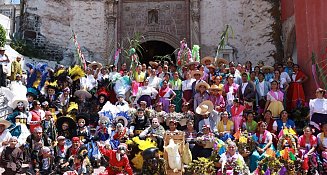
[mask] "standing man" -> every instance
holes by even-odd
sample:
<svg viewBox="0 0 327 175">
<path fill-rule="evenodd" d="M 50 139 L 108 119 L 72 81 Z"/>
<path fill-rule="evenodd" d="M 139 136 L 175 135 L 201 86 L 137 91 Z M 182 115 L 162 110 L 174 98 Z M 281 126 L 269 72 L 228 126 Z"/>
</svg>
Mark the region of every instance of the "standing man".
<svg viewBox="0 0 327 175">
<path fill-rule="evenodd" d="M 238 91 L 238 95 L 239 99 L 243 102 L 246 109 L 244 110 L 248 111 L 252 111 L 253 109 L 253 104 L 255 100 L 255 94 L 256 96 L 255 89 L 255 88 L 253 84 L 254 83 L 248 82 L 248 77 L 246 73 L 242 73 L 242 84 L 239 86 Z"/>
<path fill-rule="evenodd" d="M 17 75 L 23 76 L 22 75 L 22 67 L 20 61 L 21 61 L 21 57 L 17 56 L 16 59 L 17 60 L 14 60 L 11 64 L 11 81 L 17 80 L 16 79 Z"/>
<path fill-rule="evenodd" d="M 1 86 L 5 87 L 6 85 L 6 72 L 5 74 L 4 69 L 5 65 L 9 63 L 10 61 L 8 57 L 5 53 L 5 49 L 4 47 L 0 47 L 0 87 L 3 87 Z"/>
</svg>

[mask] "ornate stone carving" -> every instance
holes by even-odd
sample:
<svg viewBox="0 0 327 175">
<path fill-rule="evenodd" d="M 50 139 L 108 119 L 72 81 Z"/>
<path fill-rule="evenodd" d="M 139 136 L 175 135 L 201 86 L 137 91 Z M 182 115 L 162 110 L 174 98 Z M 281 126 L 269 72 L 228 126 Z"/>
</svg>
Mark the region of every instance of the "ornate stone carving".
<svg viewBox="0 0 327 175">
<path fill-rule="evenodd" d="M 191 23 L 191 43 L 192 45 L 196 44 L 200 44 L 200 24 L 199 26 L 200 20 L 200 0 L 191 0 L 191 4 L 190 2 L 191 8 L 190 7 L 191 13 L 191 18 L 192 16 Z"/>
</svg>

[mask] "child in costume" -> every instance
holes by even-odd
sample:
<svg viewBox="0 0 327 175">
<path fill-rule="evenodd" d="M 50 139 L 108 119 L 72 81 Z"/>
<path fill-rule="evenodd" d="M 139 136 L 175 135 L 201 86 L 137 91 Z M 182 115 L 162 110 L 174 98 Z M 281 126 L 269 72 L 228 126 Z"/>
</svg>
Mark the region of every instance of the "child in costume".
<svg viewBox="0 0 327 175">
<path fill-rule="evenodd" d="M 76 136 L 80 138 L 80 139 L 83 143 L 87 143 L 88 139 L 89 140 L 90 135 L 89 126 L 88 128 L 89 122 L 89 115 L 85 113 L 80 113 L 82 114 L 78 114 L 76 118 L 78 126 L 76 130 Z"/>
<path fill-rule="evenodd" d="M 48 136 L 50 140 L 51 138 L 51 142 L 55 141 L 57 136 L 55 125 L 52 118 L 52 113 L 50 111 L 46 111 L 45 113 L 45 117 L 41 122 L 41 127 L 43 128 L 44 134 L 45 132 Z"/>
</svg>

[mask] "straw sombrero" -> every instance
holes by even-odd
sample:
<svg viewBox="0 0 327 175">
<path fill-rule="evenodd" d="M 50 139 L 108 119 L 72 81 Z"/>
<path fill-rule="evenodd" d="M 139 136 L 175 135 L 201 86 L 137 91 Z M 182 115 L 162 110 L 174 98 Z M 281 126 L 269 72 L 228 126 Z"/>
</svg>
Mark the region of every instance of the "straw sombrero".
<svg viewBox="0 0 327 175">
<path fill-rule="evenodd" d="M 201 64 L 204 64 L 205 66 L 205 61 L 210 60 L 210 64 L 214 62 L 214 58 L 210 56 L 208 56 L 201 59 Z"/>
<path fill-rule="evenodd" d="M 263 70 L 268 69 L 269 69 L 270 72 L 274 71 L 274 68 L 271 66 L 266 65 L 260 68 Z"/>
<path fill-rule="evenodd" d="M 216 62 L 218 66 L 222 64 L 228 64 L 229 63 L 226 59 L 222 58 L 216 58 Z"/>
<path fill-rule="evenodd" d="M 0 125 L 4 125 L 6 130 L 8 128 L 11 126 L 11 122 L 8 121 L 2 118 L 0 118 Z"/>
<path fill-rule="evenodd" d="M 149 64 L 153 67 L 151 68 L 155 68 L 158 67 L 159 63 L 154 61 L 150 61 Z"/>
<path fill-rule="evenodd" d="M 80 98 L 83 97 L 85 99 L 91 98 L 92 97 L 92 93 L 91 95 L 88 91 L 84 90 L 77 90 L 74 94 L 75 96 Z"/>
<path fill-rule="evenodd" d="M 195 64 L 195 65 L 199 65 L 201 63 L 197 61 L 192 61 L 186 64 L 185 65 L 185 66 L 189 66 Z"/>
<path fill-rule="evenodd" d="M 200 81 L 202 82 L 197 83 L 195 87 L 196 90 L 198 90 L 200 86 L 205 86 L 207 91 L 210 87 L 209 84 L 204 81 Z"/>
<path fill-rule="evenodd" d="M 212 112 L 214 107 L 213 103 L 209 100 L 205 100 L 207 101 L 203 101 L 196 109 L 196 113 L 200 115 L 204 115 L 208 114 Z"/>
<path fill-rule="evenodd" d="M 92 62 L 87 66 L 90 68 L 92 68 L 95 64 L 97 67 L 98 68 L 102 68 L 102 64 L 98 62 L 94 61 Z"/>
<path fill-rule="evenodd" d="M 210 68 L 216 69 L 216 67 L 212 64 L 205 66 L 209 69 Z"/>
<path fill-rule="evenodd" d="M 212 86 L 208 89 L 211 90 L 222 90 L 222 88 L 221 88 L 217 85 L 213 84 L 215 85 L 210 85 Z"/>
<path fill-rule="evenodd" d="M 201 77 L 203 76 L 203 72 L 198 70 L 195 70 L 191 72 L 191 75 L 194 79 L 194 74 L 200 74 L 200 78 Z"/>
</svg>

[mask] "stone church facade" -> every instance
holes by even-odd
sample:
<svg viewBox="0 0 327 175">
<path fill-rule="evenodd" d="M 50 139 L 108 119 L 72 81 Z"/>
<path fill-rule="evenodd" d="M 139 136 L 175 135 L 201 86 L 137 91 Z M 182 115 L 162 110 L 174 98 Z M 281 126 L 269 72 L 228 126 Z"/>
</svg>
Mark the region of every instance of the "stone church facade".
<svg viewBox="0 0 327 175">
<path fill-rule="evenodd" d="M 260 60 L 266 61 L 268 65 L 283 59 L 283 42 L 281 38 L 281 28 L 279 16 L 279 3 L 269 0 L 72 0 L 24 0 L 22 4 L 23 12 L 21 30 L 24 38 L 46 55 L 47 59 L 71 61 L 74 53 L 74 45 L 71 38 L 73 30 L 77 35 L 78 41 L 87 60 L 96 60 L 106 64 L 112 64 L 115 51 L 118 47 L 127 47 L 127 38 L 131 38 L 138 32 L 144 36 L 143 42 L 156 41 L 167 44 L 176 49 L 180 47 L 179 43 L 183 38 L 187 39 L 189 47 L 194 44 L 201 45 L 201 56 L 215 56 L 220 36 L 227 24 L 233 27 L 233 36 L 230 36 L 229 45 L 234 51 L 233 57 L 228 59 L 233 61 L 243 63 L 248 59 L 255 63 Z"/>
</svg>

